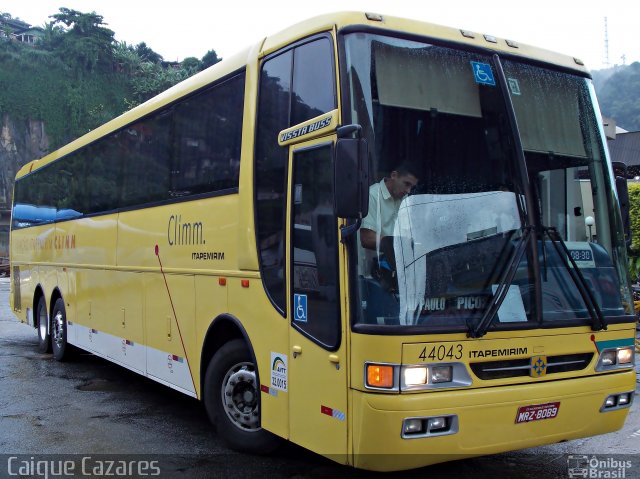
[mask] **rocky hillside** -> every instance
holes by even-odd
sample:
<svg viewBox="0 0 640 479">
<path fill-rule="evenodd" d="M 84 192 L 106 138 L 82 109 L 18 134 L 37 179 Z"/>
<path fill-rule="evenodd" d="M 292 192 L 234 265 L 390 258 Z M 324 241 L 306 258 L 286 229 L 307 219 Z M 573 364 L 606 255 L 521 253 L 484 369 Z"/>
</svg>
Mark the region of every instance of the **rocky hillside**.
<svg viewBox="0 0 640 479">
<path fill-rule="evenodd" d="M 0 119 L 0 166 L 0 205 L 10 205 L 13 186 L 13 180 L 19 168 L 32 159 L 39 158 L 49 152 L 50 143 L 45 130 L 44 122 L 40 120 L 15 120 L 8 114 L 1 114 Z"/>
</svg>

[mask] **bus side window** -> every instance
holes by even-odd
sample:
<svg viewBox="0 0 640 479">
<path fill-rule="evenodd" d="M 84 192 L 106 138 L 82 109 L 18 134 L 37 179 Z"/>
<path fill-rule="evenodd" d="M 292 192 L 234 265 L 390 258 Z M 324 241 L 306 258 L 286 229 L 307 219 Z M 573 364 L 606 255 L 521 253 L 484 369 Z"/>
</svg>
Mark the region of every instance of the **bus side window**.
<svg viewBox="0 0 640 479">
<path fill-rule="evenodd" d="M 242 128 L 244 93 L 244 74 L 234 77 L 199 94 L 178 105 L 174 118 L 174 153 L 172 173 L 172 196 L 181 196 L 219 191 L 238 187 Z"/>
<path fill-rule="evenodd" d="M 315 117 L 336 108 L 335 81 L 331 43 L 327 37 L 301 45 L 295 49 L 294 60 L 292 110 L 292 117 L 291 126 Z"/>
<path fill-rule="evenodd" d="M 289 51 L 268 60 L 263 64 L 260 82 L 255 160 L 255 190 L 256 212 L 257 247 L 259 254 L 261 272 L 264 286 L 274 305 L 284 314 L 285 308 L 285 277 L 284 262 L 285 218 L 286 196 L 285 192 L 287 173 L 287 149 L 279 147 L 277 140 L 278 133 L 289 126 L 289 105 L 291 77 L 292 52 Z"/>
<path fill-rule="evenodd" d="M 292 307 L 292 325 L 328 350 L 335 350 L 340 344 L 340 312 L 338 298 L 338 243 L 337 222 L 333 208 L 333 159 L 332 148 L 329 144 L 302 150 L 294 153 L 293 176 L 294 199 L 292 207 L 292 218 L 293 228 L 291 250 L 293 262 L 292 269 L 293 302 Z"/>
</svg>

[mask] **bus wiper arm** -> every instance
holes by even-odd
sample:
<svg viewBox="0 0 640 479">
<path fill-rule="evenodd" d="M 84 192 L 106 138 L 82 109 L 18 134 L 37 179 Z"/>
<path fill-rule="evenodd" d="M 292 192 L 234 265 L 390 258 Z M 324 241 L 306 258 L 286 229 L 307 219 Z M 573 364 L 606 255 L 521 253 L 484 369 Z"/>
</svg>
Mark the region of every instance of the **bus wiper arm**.
<svg viewBox="0 0 640 479">
<path fill-rule="evenodd" d="M 489 327 L 495 318 L 499 309 L 505 298 L 513 281 L 522 257 L 526 249 L 532 234 L 532 227 L 527 225 L 517 245 L 513 255 L 509 263 L 505 268 L 497 288 L 490 302 L 487 306 L 482 317 L 475 327 L 469 329 L 468 336 L 474 338 L 479 338 L 485 335 Z"/>
<path fill-rule="evenodd" d="M 569 251 L 564 241 L 558 232 L 554 227 L 543 227 L 543 231 L 547 234 L 561 259 L 564 266 L 569 273 L 579 292 L 592 319 L 592 330 L 597 331 L 607 329 L 606 321 L 598 305 L 596 300 L 583 275 Z"/>
</svg>

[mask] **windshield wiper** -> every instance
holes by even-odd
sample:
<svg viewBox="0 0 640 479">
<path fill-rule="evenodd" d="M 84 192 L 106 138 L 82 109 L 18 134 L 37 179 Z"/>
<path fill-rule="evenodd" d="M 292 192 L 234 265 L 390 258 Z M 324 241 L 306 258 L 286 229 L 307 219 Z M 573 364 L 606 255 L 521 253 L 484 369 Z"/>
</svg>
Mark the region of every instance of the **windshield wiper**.
<svg viewBox="0 0 640 479">
<path fill-rule="evenodd" d="M 583 275 L 569 251 L 564 241 L 555 227 L 543 227 L 543 231 L 549 238 L 554 246 L 566 269 L 569 273 L 581 296 L 592 319 L 592 330 L 598 331 L 607 329 L 606 321 L 598 305 L 596 300 Z"/>
<path fill-rule="evenodd" d="M 513 281 L 523 255 L 527 248 L 533 229 L 530 225 L 524 228 L 523 233 L 516 247 L 513 255 L 510 261 L 503 270 L 498 286 L 491 300 L 487 306 L 482 317 L 475 327 L 469 327 L 468 337 L 479 338 L 485 335 L 489 327 L 493 321 L 506 296 Z"/>
</svg>

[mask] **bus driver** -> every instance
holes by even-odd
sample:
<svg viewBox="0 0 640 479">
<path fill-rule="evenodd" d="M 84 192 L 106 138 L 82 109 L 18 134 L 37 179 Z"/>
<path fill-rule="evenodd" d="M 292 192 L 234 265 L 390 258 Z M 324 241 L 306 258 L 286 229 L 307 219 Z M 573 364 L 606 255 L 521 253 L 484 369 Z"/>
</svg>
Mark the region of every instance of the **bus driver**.
<svg viewBox="0 0 640 479">
<path fill-rule="evenodd" d="M 388 177 L 383 178 L 380 182 L 372 184 L 369 190 L 369 204 L 368 215 L 364 218 L 360 231 L 360 244 L 365 249 L 360 271 L 365 277 L 370 275 L 370 260 L 372 255 L 365 250 L 375 251 L 378 259 L 380 258 L 381 245 L 383 238 L 393 236 L 394 227 L 400 205 L 403 199 L 419 181 L 411 164 L 402 163 L 393 170 Z"/>
</svg>

